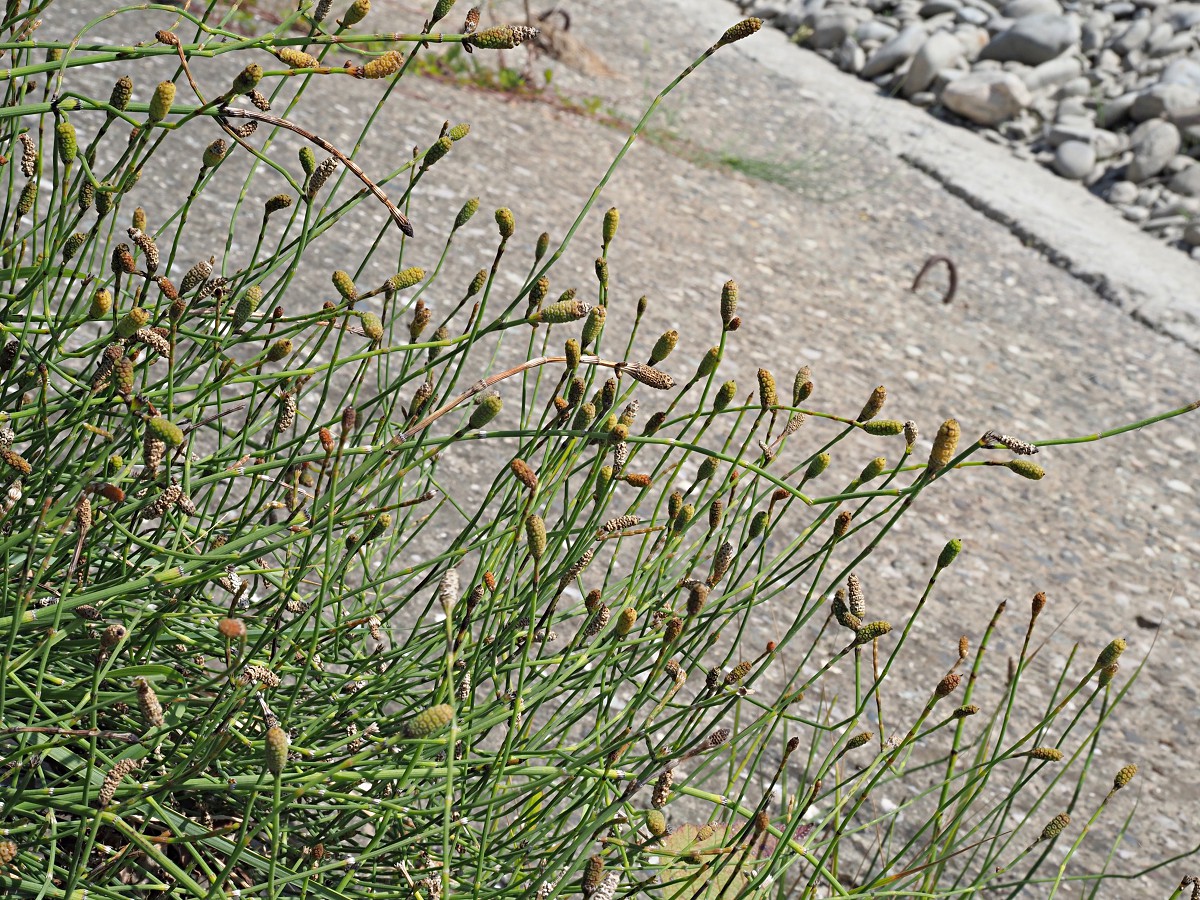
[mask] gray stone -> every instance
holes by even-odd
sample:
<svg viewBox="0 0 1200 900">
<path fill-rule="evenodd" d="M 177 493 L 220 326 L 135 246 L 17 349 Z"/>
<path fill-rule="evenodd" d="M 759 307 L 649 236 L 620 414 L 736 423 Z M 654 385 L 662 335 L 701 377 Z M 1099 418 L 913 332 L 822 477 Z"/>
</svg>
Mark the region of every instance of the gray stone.
<svg viewBox="0 0 1200 900">
<path fill-rule="evenodd" d="M 977 26 L 965 24 L 959 24 L 954 30 L 953 34 L 962 46 L 965 58 L 969 62 L 974 61 L 990 39 L 986 29 Z"/>
<path fill-rule="evenodd" d="M 1187 224 L 1188 220 L 1186 216 L 1178 215 L 1155 215 L 1143 223 L 1142 227 L 1144 231 L 1159 232 L 1174 229 L 1181 228 Z"/>
<path fill-rule="evenodd" d="M 1164 214 L 1183 215 L 1193 218 L 1200 214 L 1200 197 L 1178 197 L 1170 202 L 1164 209 Z"/>
<path fill-rule="evenodd" d="M 1128 93 L 1107 101 L 1098 106 L 1096 120 L 1099 127 L 1110 128 L 1123 122 L 1128 116 L 1131 108 L 1137 97 L 1137 93 Z"/>
<path fill-rule="evenodd" d="M 1165 42 L 1155 47 L 1151 52 L 1151 56 L 1157 60 L 1172 56 L 1176 54 L 1189 51 L 1196 45 L 1197 39 L 1195 34 L 1185 32 L 1177 34 Z"/>
<path fill-rule="evenodd" d="M 954 81 L 946 87 L 941 96 L 942 103 L 951 111 L 980 125 L 993 126 L 1010 119 L 1032 103 L 1033 97 L 1018 76 L 1007 72 L 973 72 Z"/>
<path fill-rule="evenodd" d="M 1122 206 L 1131 205 L 1136 202 L 1138 191 L 1137 185 L 1129 181 L 1117 181 L 1109 189 L 1107 197 L 1108 201 L 1113 204 Z"/>
<path fill-rule="evenodd" d="M 1123 56 L 1127 56 L 1133 51 L 1141 48 L 1150 34 L 1153 26 L 1148 18 L 1142 18 L 1134 21 L 1115 38 L 1109 45 L 1114 51 Z"/>
<path fill-rule="evenodd" d="M 1094 64 L 1095 70 L 1115 76 L 1119 76 L 1123 74 L 1123 61 L 1121 57 L 1109 48 L 1104 48 L 1096 55 Z"/>
<path fill-rule="evenodd" d="M 1073 180 L 1082 180 L 1090 174 L 1096 163 L 1096 154 L 1090 143 L 1074 140 L 1068 140 L 1059 145 L 1055 153 L 1053 165 L 1054 169 L 1060 176 Z"/>
<path fill-rule="evenodd" d="M 1182 214 L 1171 211 L 1174 206 L 1182 199 L 1168 190 L 1164 189 L 1161 195 L 1151 209 L 1152 217 L 1161 217 L 1169 215 Z"/>
<path fill-rule="evenodd" d="M 918 11 L 918 15 L 922 18 L 928 19 L 935 16 L 947 13 L 956 13 L 961 7 L 961 0 L 927 0 Z"/>
<path fill-rule="evenodd" d="M 1127 179 L 1139 184 L 1159 173 L 1179 150 L 1181 145 L 1180 131 L 1170 122 L 1159 120 L 1152 120 L 1143 123 L 1136 128 L 1131 136 L 1131 144 L 1134 154 L 1128 169 Z"/>
<path fill-rule="evenodd" d="M 1047 14 L 1061 15 L 1063 11 L 1058 0 L 1009 0 L 1001 9 L 1001 14 L 1007 18 L 1018 19 L 1032 15 Z"/>
<path fill-rule="evenodd" d="M 1022 114 L 1015 119 L 1001 124 L 1000 131 L 1005 137 L 1017 142 L 1028 143 L 1039 130 L 1037 120 L 1030 115 Z"/>
<path fill-rule="evenodd" d="M 862 70 L 866 60 L 866 52 L 851 37 L 847 37 L 834 55 L 834 60 L 841 70 L 856 75 Z"/>
<path fill-rule="evenodd" d="M 1094 111 L 1088 108 L 1083 98 L 1075 97 L 1069 97 L 1059 102 L 1054 114 L 1055 121 L 1067 119 L 1085 119 L 1092 120 L 1094 116 Z"/>
<path fill-rule="evenodd" d="M 1106 28 L 1090 21 L 1083 23 L 1081 31 L 1081 48 L 1084 53 L 1091 53 L 1097 51 L 1103 46 L 1106 36 Z"/>
<path fill-rule="evenodd" d="M 927 90 L 940 70 L 955 67 L 963 59 L 963 47 L 957 38 L 949 32 L 937 32 L 928 38 L 913 58 L 901 86 L 901 90 L 906 97 Z"/>
<path fill-rule="evenodd" d="M 921 47 L 925 42 L 927 35 L 923 26 L 915 24 L 906 27 L 880 47 L 868 60 L 861 73 L 863 78 L 870 79 L 890 72 L 903 63 L 908 61 Z"/>
<path fill-rule="evenodd" d="M 1200 90 L 1190 85 L 1175 83 L 1158 83 L 1138 94 L 1129 111 L 1130 117 L 1136 122 L 1143 122 L 1149 119 L 1162 117 L 1173 118 L 1182 114 L 1193 111 L 1200 105 Z"/>
<path fill-rule="evenodd" d="M 1200 7 L 1193 2 L 1173 4 L 1166 14 L 1166 21 L 1172 25 L 1177 31 L 1187 30 L 1200 24 Z"/>
<path fill-rule="evenodd" d="M 1080 75 L 1082 71 L 1082 62 L 1077 56 L 1063 55 L 1041 64 L 1021 74 L 1021 78 L 1031 91 L 1035 91 L 1058 86 Z"/>
<path fill-rule="evenodd" d="M 952 29 L 956 21 L 956 12 L 945 12 L 923 20 L 927 29 L 931 33 Z"/>
<path fill-rule="evenodd" d="M 1152 55 L 1174 37 L 1175 30 L 1169 23 L 1161 22 L 1154 26 L 1145 43 L 1144 48 L 1147 53 Z"/>
<path fill-rule="evenodd" d="M 1191 247 L 1200 247 L 1200 222 L 1191 222 L 1185 227 L 1183 237 L 1184 242 Z"/>
<path fill-rule="evenodd" d="M 856 28 L 854 37 L 860 44 L 869 41 L 885 42 L 896 36 L 897 32 L 896 28 L 877 19 L 872 19 L 862 23 Z"/>
<path fill-rule="evenodd" d="M 1179 152 L 1166 165 L 1163 170 L 1164 176 L 1173 176 L 1186 169 L 1192 166 L 1196 162 L 1191 157 Z"/>
<path fill-rule="evenodd" d="M 814 31 L 805 43 L 817 50 L 829 50 L 837 48 L 849 36 L 853 33 L 858 23 L 853 15 L 841 10 L 823 10 L 812 17 L 809 26 Z"/>
<path fill-rule="evenodd" d="M 1121 208 L 1122 215 L 1128 220 L 1135 223 L 1140 223 L 1145 221 L 1149 218 L 1150 214 L 1149 210 L 1143 207 L 1134 205 Z"/>
<path fill-rule="evenodd" d="M 939 96 L 951 82 L 969 74 L 969 70 L 961 69 L 944 69 L 938 72 L 930 91 Z"/>
<path fill-rule="evenodd" d="M 1193 108 L 1178 111 L 1170 117 L 1170 121 L 1188 135 L 1189 143 L 1194 141 L 1196 126 L 1200 125 L 1200 107 L 1191 107 Z"/>
<path fill-rule="evenodd" d="M 924 91 L 913 94 L 908 100 L 913 104 L 922 108 L 928 108 L 934 106 L 938 100 L 937 94 L 932 91 Z"/>
<path fill-rule="evenodd" d="M 1061 99 L 1086 97 L 1091 93 L 1092 87 L 1091 83 L 1086 76 L 1081 75 L 1064 82 L 1055 94 L 1056 98 Z"/>
<path fill-rule="evenodd" d="M 995 36 L 981 54 L 980 59 L 995 59 L 1003 61 L 1015 61 L 1035 66 L 1055 58 L 1080 40 L 1080 27 L 1074 17 L 1040 14 L 1019 19 L 1011 28 Z"/>
<path fill-rule="evenodd" d="M 1046 142 L 1050 147 L 1055 148 L 1068 141 L 1082 142 L 1092 144 L 1096 129 L 1091 121 L 1087 119 L 1068 118 L 1064 120 L 1059 120 L 1049 127 L 1046 133 Z"/>
<path fill-rule="evenodd" d="M 1127 135 L 1118 133 L 1104 129 L 1098 129 L 1093 133 L 1092 142 L 1099 160 L 1107 160 L 1119 155 L 1128 149 L 1129 140 Z"/>
<path fill-rule="evenodd" d="M 789 0 L 784 10 L 774 17 L 771 21 L 772 25 L 790 35 L 794 33 L 801 25 L 807 11 L 803 0 Z"/>
<path fill-rule="evenodd" d="M 991 17 L 990 15 L 982 10 L 972 7 L 964 7 L 959 9 L 956 15 L 957 20 L 961 22 L 978 26 L 985 26 Z"/>
<path fill-rule="evenodd" d="M 1044 121 L 1052 121 L 1056 113 L 1056 103 L 1051 98 L 1038 94 L 1033 94 L 1034 101 L 1030 108 L 1031 111 Z M 1022 73 L 1014 73 L 1020 77 Z"/>
<path fill-rule="evenodd" d="M 1183 84 L 1200 89 L 1200 61 L 1189 58 L 1185 58 L 1173 61 L 1166 66 L 1160 77 L 1160 84 Z"/>
<path fill-rule="evenodd" d="M 1015 20 L 996 14 L 988 21 L 987 26 L 988 30 L 993 36 L 1009 29 L 1015 25 Z"/>
<path fill-rule="evenodd" d="M 1136 11 L 1137 7 L 1133 3 L 1126 0 L 1120 0 L 1117 2 L 1108 4 L 1103 7 L 1103 11 L 1114 17 L 1115 19 L 1130 18 Z"/>
<path fill-rule="evenodd" d="M 1170 190 L 1185 197 L 1195 198 L 1200 196 L 1200 164 L 1193 164 L 1175 173 L 1169 181 L 1168 186 Z"/>
<path fill-rule="evenodd" d="M 1097 101 L 1117 96 L 1124 91 L 1116 82 L 1116 76 L 1112 73 L 1093 67 L 1084 72 L 1084 76 L 1088 81 L 1091 87 L 1090 94 L 1094 95 Z"/>
</svg>

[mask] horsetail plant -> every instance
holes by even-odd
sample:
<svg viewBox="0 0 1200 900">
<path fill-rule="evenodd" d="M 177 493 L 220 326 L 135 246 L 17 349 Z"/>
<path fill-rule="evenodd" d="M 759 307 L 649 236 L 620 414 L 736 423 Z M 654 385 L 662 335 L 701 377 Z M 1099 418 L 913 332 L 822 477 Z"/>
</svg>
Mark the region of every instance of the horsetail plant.
<svg viewBox="0 0 1200 900">
<path fill-rule="evenodd" d="M 718 375 L 755 300 L 727 280 L 684 331 L 618 333 L 655 307 L 622 293 L 620 212 L 581 213 L 558 248 L 501 206 L 486 225 L 492 253 L 454 284 L 437 257 L 480 210 L 475 196 L 444 221 L 408 221 L 408 199 L 453 166 L 473 128 L 448 121 L 394 171 L 367 171 L 356 152 L 305 130 L 289 117 L 314 79 L 344 77 L 387 98 L 416 58 L 449 43 L 470 52 L 512 51 L 538 36 L 531 24 L 486 21 L 472 8 L 460 32 L 447 31 L 454 0 L 436 0 L 420 32 L 372 34 L 371 3 L 302 2 L 261 36 L 234 35 L 218 8 L 179 11 L 176 25 L 127 45 L 39 40 L 32 27 L 45 7 L 8 6 L 3 235 L 0 335 L 0 639 L 0 879 L 12 897 L 411 897 L 727 898 L 967 895 L 1107 877 L 1073 865 L 1093 820 L 1127 802 L 1137 763 L 1119 768 L 1087 827 L 1075 830 L 1100 733 L 1131 681 L 1118 675 L 1123 638 L 1058 674 L 1045 710 L 1016 702 L 1045 661 L 1029 650 L 1039 606 L 1023 631 L 962 613 L 964 636 L 916 692 L 902 681 L 914 623 L 964 546 L 946 542 L 919 597 L 885 596 L 870 555 L 923 494 L 1006 468 L 1032 481 L 1053 477 L 1054 459 L 1034 467 L 1031 454 L 1074 438 L 1017 439 L 992 430 L 969 442 L 955 418 L 941 424 L 924 463 L 916 423 L 877 416 L 905 400 L 877 387 L 857 416 L 824 408 L 807 365 L 779 385 L 764 359 L 753 393 Z M 379 224 L 378 238 L 322 270 L 320 296 L 298 289 L 291 272 L 329 244 L 350 215 Z M 758 18 L 731 26 L 654 99 L 596 188 L 598 195 L 661 101 L 712 54 L 759 31 Z M 252 198 L 253 217 L 233 215 L 223 249 L 188 216 L 201 196 Z M 138 182 L 154 152 L 188 134 L 188 176 L 165 187 Z M 590 288 L 569 288 L 562 252 L 586 227 L 601 243 Z M 79 70 L 119 61 L 130 73 L 89 92 Z M 1023 647 L 1007 682 L 993 663 L 996 645 L 1014 638 Z M 1078 440 L 1110 437 L 1195 410 L 1196 404 Z M 203 62 L 228 53 L 238 74 L 212 84 Z M 1041 874 L 1047 851 L 1080 833 L 1056 873 Z M 148 61 L 165 53 L 178 75 L 161 82 Z M 52 102 L 29 95 L 38 77 L 58 85 Z"/>
</svg>

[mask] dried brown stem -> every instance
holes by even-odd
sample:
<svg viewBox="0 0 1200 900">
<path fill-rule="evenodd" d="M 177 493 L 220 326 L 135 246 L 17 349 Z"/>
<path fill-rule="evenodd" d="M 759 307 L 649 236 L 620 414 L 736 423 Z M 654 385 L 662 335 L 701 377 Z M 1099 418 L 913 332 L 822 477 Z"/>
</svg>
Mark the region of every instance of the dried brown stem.
<svg viewBox="0 0 1200 900">
<path fill-rule="evenodd" d="M 408 219 L 354 161 L 339 150 L 336 146 L 315 134 L 285 119 L 257 110 L 226 106 L 220 107 L 219 113 L 221 117 L 244 118 L 263 122 L 295 133 L 324 150 L 339 160 L 342 165 L 356 176 L 364 185 L 385 207 L 397 225 L 405 235 L 412 237 L 414 233 L 412 226 Z"/>
<path fill-rule="evenodd" d="M 140 736 L 132 733 L 105 731 L 96 728 L 86 729 L 74 729 L 51 727 L 23 726 L 25 727 L 10 727 L 0 728 L 0 734 L 17 734 L 21 733 L 44 734 L 74 737 L 92 737 L 129 743 L 137 743 L 141 740 Z"/>
</svg>

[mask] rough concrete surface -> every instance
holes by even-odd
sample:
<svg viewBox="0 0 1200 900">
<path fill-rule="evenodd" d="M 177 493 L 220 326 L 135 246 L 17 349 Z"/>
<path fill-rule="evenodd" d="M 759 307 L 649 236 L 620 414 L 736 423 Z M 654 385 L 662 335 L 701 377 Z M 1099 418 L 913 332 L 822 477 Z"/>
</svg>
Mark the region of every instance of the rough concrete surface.
<svg viewBox="0 0 1200 900">
<path fill-rule="evenodd" d="M 674 141 L 637 141 L 554 276 L 556 286 L 589 285 L 602 209 L 621 208 L 621 230 L 611 255 L 610 328 L 627 328 L 637 296 L 652 298 L 643 334 L 680 329 L 675 369 L 688 370 L 717 336 L 719 286 L 730 276 L 740 281 L 744 320 L 721 370 L 749 386 L 761 364 L 787 382 L 801 364 L 814 369 L 815 405 L 853 416 L 876 384 L 889 387 L 888 415 L 920 423 L 923 451 L 941 419 L 956 415 L 968 437 L 992 428 L 1029 439 L 1084 435 L 1184 405 L 1200 397 L 1200 357 L 1191 260 L 1124 225 L 1106 205 L 1032 165 L 1021 165 L 973 134 L 948 128 L 903 104 L 893 104 L 772 32 L 719 52 L 670 96 L 651 126 Z M 1197 688 L 1193 674 L 1200 614 L 1199 416 L 1193 415 L 1095 444 L 1045 449 L 1039 458 L 1049 475 L 1033 484 L 1000 469 L 973 469 L 926 494 L 861 575 L 881 613 L 900 621 L 911 608 L 945 539 L 962 537 L 965 553 L 941 581 L 902 679 L 928 677 L 917 659 L 945 670 L 960 634 L 979 635 L 1000 599 L 1012 598 L 1001 655 L 1017 649 L 1029 598 L 1040 589 L 1050 595 L 1042 663 L 1049 679 L 1076 641 L 1087 659 L 1115 635 L 1129 639 L 1127 674 L 1135 657 L 1152 655 L 1116 727 L 1101 743 L 1097 773 L 1080 808 L 1093 809 L 1119 767 L 1133 760 L 1143 767 L 1121 810 L 1136 800 L 1141 808 L 1112 868 L 1125 871 L 1186 850 L 1200 838 L 1194 812 L 1200 799 L 1200 764 L 1195 755 Z M 527 102 L 409 77 L 371 130 L 358 158 L 367 171 L 381 169 L 434 138 L 442 121 L 469 121 L 473 131 L 418 189 L 410 212 L 418 233 L 405 262 L 428 265 L 463 198 L 481 195 L 484 210 L 509 205 L 529 246 L 541 230 L 562 236 L 628 132 L 552 102 Z M 604 59 L 613 76 L 582 75 L 542 58 L 533 68 L 555 67 L 554 89 L 630 117 L 737 17 L 734 5 L 715 0 L 577 2 L 569 2 L 573 34 Z M 294 115 L 333 141 L 351 142 L 373 107 L 380 85 L 337 80 L 315 86 L 320 102 Z M 297 277 L 296 296 L 314 301 L 329 292 L 328 273 L 378 231 L 370 221 L 323 239 Z M 194 123 L 194 138 L 155 158 L 141 188 L 183 199 L 202 146 L 219 135 L 214 125 Z M 444 278 L 447 285 L 464 284 L 490 257 L 493 223 L 482 213 L 464 233 Z M 1105 897 L 1162 897 L 1198 865 L 1194 859 L 1100 891 Z M 930 254 L 946 254 L 959 265 L 958 297 L 943 306 L 937 278 L 916 295 L 907 286 Z M 215 251 L 196 238 L 210 228 L 219 249 L 230 205 L 215 202 L 195 210 L 182 253 L 191 260 Z M 773 161 L 798 177 L 792 188 L 741 173 L 746 167 L 696 163 L 719 157 Z M 371 13 L 375 28 L 416 31 L 425 10 L 384 0 Z M 231 259 L 249 253 L 262 200 L 284 187 L 265 176 L 254 188 L 254 213 L 232 243 Z M 102 25 L 98 33 L 150 39 L 160 20 L 143 13 Z M 485 487 L 494 466 L 462 459 L 463 488 Z M 1102 854 L 1120 819 L 1103 818 L 1092 834 Z M 238 66 L 218 59 L 203 70 L 220 87 Z M 946 190 L 943 179 L 993 210 L 985 215 Z M 1110 287 L 1121 306 L 1106 301 L 1072 271 Z M 525 256 L 501 277 L 515 289 L 528 269 Z M 1070 271 L 1055 265 L 1031 243 L 1070 260 Z M 279 146 L 279 158 L 294 167 L 296 145 Z M 86 22 L 102 7 L 94 2 L 71 17 Z M 871 454 L 861 443 L 862 458 L 840 461 L 855 472 Z M 1024 240 L 995 219 L 1019 221 Z M 1138 615 L 1161 626 L 1139 628 Z"/>
</svg>

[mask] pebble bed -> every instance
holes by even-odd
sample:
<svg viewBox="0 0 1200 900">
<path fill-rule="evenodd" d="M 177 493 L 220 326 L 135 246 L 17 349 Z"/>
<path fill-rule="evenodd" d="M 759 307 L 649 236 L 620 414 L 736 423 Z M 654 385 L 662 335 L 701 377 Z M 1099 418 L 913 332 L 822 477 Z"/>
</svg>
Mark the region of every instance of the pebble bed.
<svg viewBox="0 0 1200 900">
<path fill-rule="evenodd" d="M 1200 8 L 1200 4 L 1149 0 L 1061 3 L 1055 0 L 877 0 L 737 0 L 743 9 L 787 33 L 843 69 L 939 116 L 977 128 L 990 140 L 1009 144 L 1016 155 L 1037 161 L 1065 179 L 1076 180 L 1110 203 L 1129 221 L 1200 259 Z"/>
</svg>

